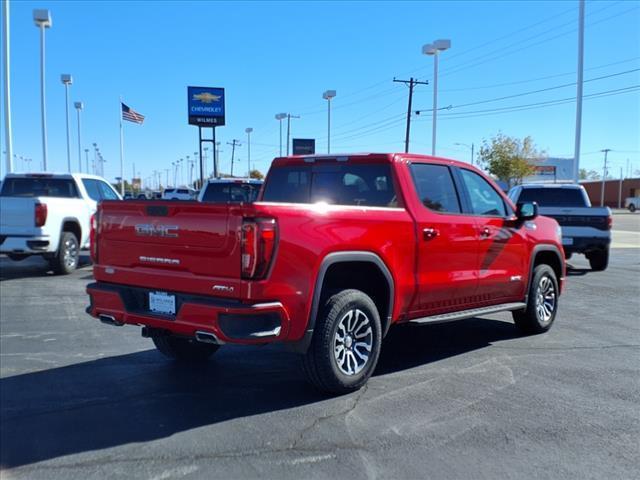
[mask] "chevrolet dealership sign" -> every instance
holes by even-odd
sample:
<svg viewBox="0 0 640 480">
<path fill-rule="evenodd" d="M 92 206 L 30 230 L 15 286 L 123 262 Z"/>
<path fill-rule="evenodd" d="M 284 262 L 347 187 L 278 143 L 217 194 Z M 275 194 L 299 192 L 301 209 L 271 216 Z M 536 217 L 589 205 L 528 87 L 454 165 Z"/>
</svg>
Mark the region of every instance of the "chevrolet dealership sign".
<svg viewBox="0 0 640 480">
<path fill-rule="evenodd" d="M 225 94 L 223 88 L 203 87 L 196 87 L 188 86 L 188 124 L 208 127 L 212 127 L 225 125 Z"/>
</svg>

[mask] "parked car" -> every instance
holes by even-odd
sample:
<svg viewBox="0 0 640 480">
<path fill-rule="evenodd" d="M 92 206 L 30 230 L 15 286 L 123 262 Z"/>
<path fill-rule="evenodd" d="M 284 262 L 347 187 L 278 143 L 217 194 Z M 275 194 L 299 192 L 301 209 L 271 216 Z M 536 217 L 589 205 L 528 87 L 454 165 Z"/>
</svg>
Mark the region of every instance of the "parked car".
<svg viewBox="0 0 640 480">
<path fill-rule="evenodd" d="M 196 193 L 194 189 L 189 188 L 185 187 L 179 188 L 166 188 L 162 194 L 162 199 L 171 200 L 192 200 L 196 197 Z"/>
<path fill-rule="evenodd" d="M 202 189 L 201 187 L 198 197 L 198 201 L 205 202 L 214 202 L 223 203 L 227 202 L 236 203 L 250 203 L 256 200 L 263 182 L 262 180 L 246 178 L 221 178 L 217 179 L 209 179 Z"/>
<path fill-rule="evenodd" d="M 625 200 L 625 208 L 626 208 L 631 212 L 635 212 L 638 207 L 640 207 L 640 197 L 636 196 L 637 197 L 627 197 Z"/>
<path fill-rule="evenodd" d="M 134 198 L 134 196 L 132 192 L 125 192 L 123 198 L 125 200 L 130 200 Z"/>
<path fill-rule="evenodd" d="M 582 186 L 574 184 L 527 184 L 514 187 L 509 191 L 509 196 L 514 203 L 525 202 L 537 202 L 540 214 L 556 219 L 562 228 L 562 240 L 565 256 L 568 260 L 574 253 L 584 254 L 587 258 L 593 271 L 603 271 L 608 267 L 612 220 L 611 211 L 608 207 L 592 207 L 588 195 Z"/>
<path fill-rule="evenodd" d="M 528 333 L 545 333 L 554 322 L 565 275 L 560 229 L 556 220 L 538 215 L 535 203 L 527 202 L 514 206 L 489 177 L 466 163 L 411 154 L 359 154 L 347 156 L 308 156 L 275 159 L 257 202 L 244 204 L 141 202 L 103 202 L 98 210 L 97 234 L 92 245 L 95 281 L 86 287 L 91 300 L 87 312 L 108 325 L 143 325 L 142 335 L 151 338 L 161 353 L 179 360 L 204 361 L 224 344 L 257 344 L 280 343 L 301 354 L 308 380 L 323 392 L 345 393 L 362 387 L 375 369 L 384 336 L 396 324 L 433 324 L 511 310 L 517 328 Z"/>
<path fill-rule="evenodd" d="M 19 261 L 32 255 L 40 255 L 47 259 L 56 273 L 63 274 L 71 273 L 78 266 L 79 250 L 89 246 L 90 220 L 101 200 L 119 200 L 120 196 L 103 178 L 86 174 L 45 174 L 9 174 L 5 177 L 0 194 L 0 253 L 6 253 L 11 260 Z"/>
</svg>

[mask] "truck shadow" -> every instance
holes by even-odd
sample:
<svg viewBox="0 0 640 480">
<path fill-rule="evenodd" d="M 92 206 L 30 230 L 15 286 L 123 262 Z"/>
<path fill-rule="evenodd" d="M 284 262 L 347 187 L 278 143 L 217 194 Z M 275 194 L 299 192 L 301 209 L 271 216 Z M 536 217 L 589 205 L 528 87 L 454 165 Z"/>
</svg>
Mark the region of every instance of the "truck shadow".
<svg viewBox="0 0 640 480">
<path fill-rule="evenodd" d="M 327 400 L 307 385 L 302 375 L 295 355 L 272 347 L 228 347 L 221 350 L 211 362 L 201 366 L 180 365 L 166 360 L 155 349 L 120 355 L 0 379 L 0 468 L 12 468 L 69 455 L 169 437 L 173 434 L 238 418 L 285 410 Z M 419 328 L 396 328 L 386 340 L 376 375 L 387 374 L 419 366 L 488 346 L 493 342 L 515 337 L 515 328 L 508 323 L 483 319 L 476 319 L 445 325 L 437 325 Z"/>
<path fill-rule="evenodd" d="M 37 277 L 57 277 L 51 269 L 47 261 L 37 255 L 20 261 L 13 261 L 3 255 L 0 259 L 0 281 L 13 280 Z M 92 265 L 88 254 L 81 254 L 78 269 Z"/>
</svg>

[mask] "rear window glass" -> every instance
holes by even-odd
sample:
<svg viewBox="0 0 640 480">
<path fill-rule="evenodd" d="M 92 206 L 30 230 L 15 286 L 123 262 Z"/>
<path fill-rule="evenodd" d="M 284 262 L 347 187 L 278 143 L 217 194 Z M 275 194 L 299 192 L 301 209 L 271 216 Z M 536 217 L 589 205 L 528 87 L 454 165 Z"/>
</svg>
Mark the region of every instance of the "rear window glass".
<svg viewBox="0 0 640 480">
<path fill-rule="evenodd" d="M 249 203 L 255 201 L 256 198 L 260 189 L 260 185 L 256 184 L 213 183 L 209 183 L 203 196 L 202 201 L 207 202 L 242 202 Z"/>
<path fill-rule="evenodd" d="M 423 205 L 432 210 L 440 212 L 457 213 L 461 212 L 459 199 L 448 167 L 444 165 L 426 164 L 415 163 L 411 165 L 411 170 L 417 192 Z"/>
<path fill-rule="evenodd" d="M 70 179 L 34 177 L 20 177 L 18 178 L 5 178 L 0 195 L 0 196 L 23 197 L 46 197 L 77 198 L 79 195 L 74 180 Z"/>
<path fill-rule="evenodd" d="M 268 202 L 301 203 L 310 203 L 325 202 L 330 204 L 393 207 L 397 207 L 397 199 L 391 175 L 390 165 L 384 164 L 359 165 L 350 164 L 317 164 L 306 166 L 296 166 L 275 168 L 269 173 L 262 200 Z"/>
<path fill-rule="evenodd" d="M 572 188 L 523 188 L 521 193 L 517 201 L 518 203 L 535 201 L 541 206 L 583 207 L 587 206 L 585 199 L 581 190 Z"/>
</svg>

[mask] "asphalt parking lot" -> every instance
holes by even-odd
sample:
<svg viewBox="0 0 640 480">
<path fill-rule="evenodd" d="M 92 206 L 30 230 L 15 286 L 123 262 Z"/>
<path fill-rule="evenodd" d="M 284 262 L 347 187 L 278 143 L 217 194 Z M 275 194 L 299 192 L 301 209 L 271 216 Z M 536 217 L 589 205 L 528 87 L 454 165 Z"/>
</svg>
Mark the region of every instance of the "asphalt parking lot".
<svg viewBox="0 0 640 480">
<path fill-rule="evenodd" d="M 583 258 L 573 258 L 557 321 L 549 334 L 519 338 L 507 313 L 423 328 L 396 328 L 386 340 L 377 372 L 363 391 L 333 399 L 318 395 L 305 383 L 295 355 L 270 347 L 224 347 L 205 367 L 185 367 L 166 361 L 134 327 L 110 328 L 87 316 L 84 287 L 92 278 L 89 264 L 68 277 L 54 277 L 39 258 L 16 263 L 0 257 L 0 462 L 2 479 L 193 478 L 638 478 L 640 450 L 640 214 L 616 214 L 610 269 L 592 274 Z"/>
</svg>

